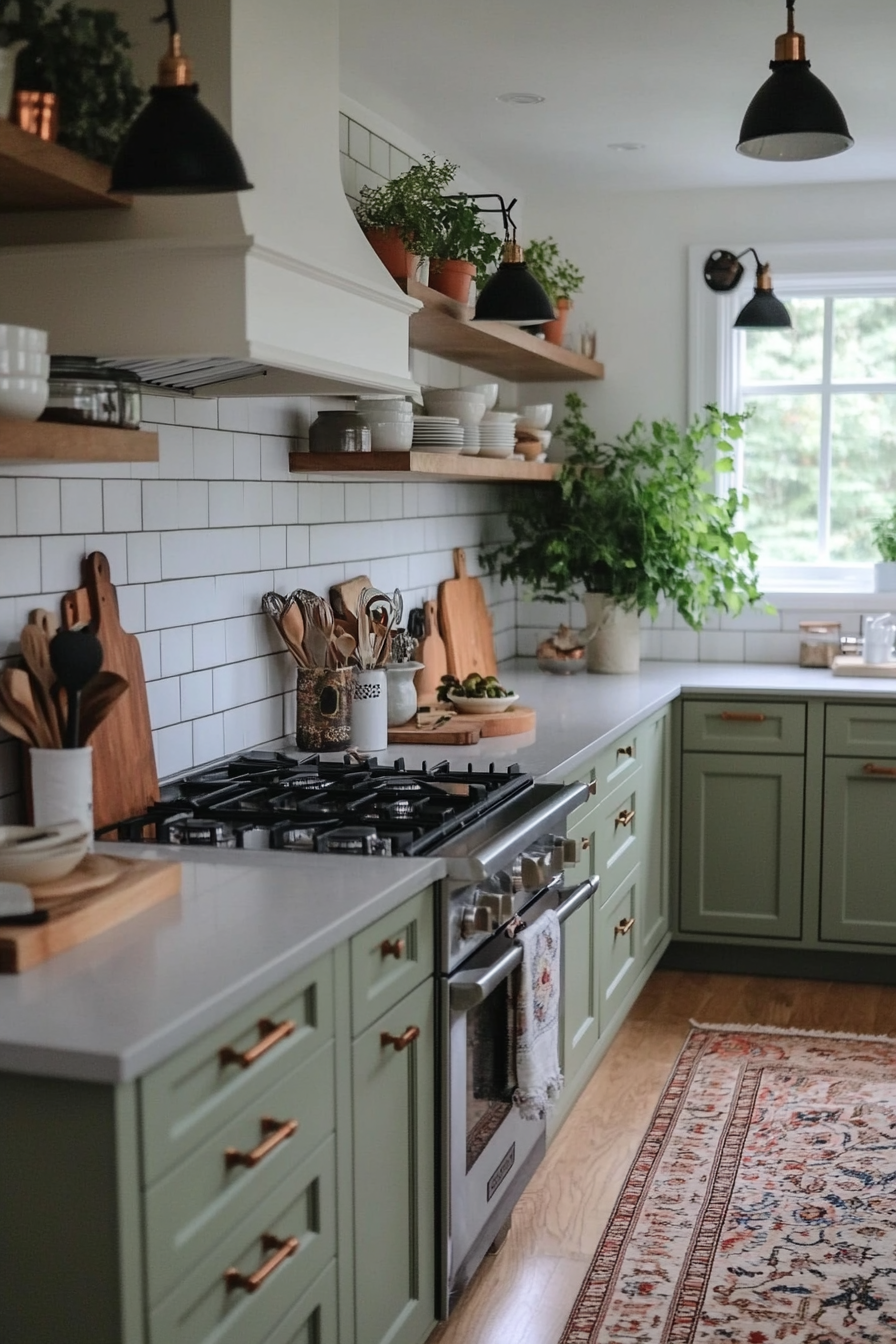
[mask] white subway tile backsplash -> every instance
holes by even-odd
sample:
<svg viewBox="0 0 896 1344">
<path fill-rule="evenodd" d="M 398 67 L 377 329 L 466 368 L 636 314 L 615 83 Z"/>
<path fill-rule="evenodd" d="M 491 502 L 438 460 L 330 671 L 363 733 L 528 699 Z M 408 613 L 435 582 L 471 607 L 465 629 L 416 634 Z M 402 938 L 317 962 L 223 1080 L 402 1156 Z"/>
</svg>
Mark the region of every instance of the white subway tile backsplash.
<svg viewBox="0 0 896 1344">
<path fill-rule="evenodd" d="M 241 521 L 244 525 L 270 525 L 273 520 L 273 485 L 269 482 L 251 481 L 243 484 L 243 515 Z"/>
<path fill-rule="evenodd" d="M 302 482 L 299 486 L 299 512 L 298 519 L 299 523 L 319 524 L 343 522 L 345 517 L 345 487 L 342 483 Z"/>
<path fill-rule="evenodd" d="M 227 431 L 247 431 L 249 427 L 249 400 L 244 398 L 221 398 L 218 403 L 218 428 Z"/>
<path fill-rule="evenodd" d="M 286 566 L 292 568 L 305 566 L 309 565 L 310 547 L 310 532 L 313 530 L 306 526 L 297 526 L 286 527 Z"/>
<path fill-rule="evenodd" d="M 14 596 L 24 591 L 41 591 L 42 549 L 45 544 L 51 543 L 56 539 L 31 537 L 10 538 L 0 537 L 0 596 Z"/>
<path fill-rule="evenodd" d="M 197 625 L 218 617 L 215 578 L 196 578 L 169 582 L 151 583 L 146 586 L 145 615 L 146 628 L 157 630 L 187 624 Z"/>
<path fill-rule="evenodd" d="M 209 492 L 213 483 L 202 480 L 194 481 L 181 480 L 177 482 L 177 503 L 176 526 L 183 529 L 197 529 L 209 527 Z"/>
<path fill-rule="evenodd" d="M 184 531 L 164 533 L 161 538 L 163 579 L 171 579 L 207 575 L 218 575 L 259 569 L 259 529 L 242 527 Z"/>
<path fill-rule="evenodd" d="M 201 764 L 212 761 L 224 755 L 223 715 L 210 715 L 203 718 L 195 719 L 192 724 L 192 746 L 194 763 Z"/>
<path fill-rule="evenodd" d="M 233 434 L 233 447 L 234 479 L 244 481 L 259 480 L 261 476 L 261 459 L 260 436 L 256 434 L 238 432 Z M 248 423 L 248 411 L 246 417 Z"/>
<path fill-rule="evenodd" d="M 371 134 L 369 130 L 350 118 L 348 127 L 349 139 L 348 153 L 353 160 L 369 167 L 370 161 Z"/>
<path fill-rule="evenodd" d="M 747 662 L 776 663 L 797 665 L 799 661 L 799 653 L 800 639 L 798 634 L 790 632 L 766 633 L 749 633 L 745 633 L 745 657 Z"/>
<path fill-rule="evenodd" d="M 166 480 L 144 482 L 141 487 L 143 506 L 143 525 L 147 530 L 155 531 L 175 528 L 177 524 L 177 482 Z"/>
<path fill-rule="evenodd" d="M 259 528 L 259 552 L 260 564 L 264 570 L 273 570 L 284 567 L 287 562 L 287 529 L 283 527 L 272 526 Z"/>
<path fill-rule="evenodd" d="M 142 526 L 142 487 L 140 481 L 128 480 L 104 480 L 102 484 L 103 500 L 103 520 L 104 530 L 109 531 L 131 533 L 139 533 Z"/>
<path fill-rule="evenodd" d="M 293 525 L 299 522 L 299 487 L 297 483 L 278 483 L 275 487 L 272 483 L 272 523 L 277 524 Z"/>
<path fill-rule="evenodd" d="M 696 632 L 689 630 L 685 631 L 677 630 L 662 630 L 661 636 L 662 660 L 667 661 L 697 661 L 699 657 L 699 637 Z"/>
<path fill-rule="evenodd" d="M 748 607 L 736 616 L 731 616 L 725 613 L 721 614 L 720 627 L 722 631 L 759 632 L 775 632 L 781 630 L 781 612 L 767 613 L 758 608 L 752 608 Z"/>
<path fill-rule="evenodd" d="M 193 666 L 197 669 L 211 668 L 226 661 L 226 620 L 193 624 Z"/>
<path fill-rule="evenodd" d="M 396 521 L 388 527 L 369 522 L 333 524 L 327 527 L 311 527 L 310 563 L 315 565 L 344 561 L 376 559 L 398 554 L 415 554 L 424 550 L 425 530 L 421 519 Z"/>
<path fill-rule="evenodd" d="M 167 678 L 192 671 L 193 667 L 193 652 L 192 627 L 188 625 L 163 629 L 160 633 L 161 649 L 161 676 Z"/>
<path fill-rule="evenodd" d="M 388 179 L 390 175 L 390 146 L 388 142 L 377 135 L 371 134 L 370 139 L 370 153 L 369 166 L 375 173 L 384 179 Z"/>
<path fill-rule="evenodd" d="M 58 480 L 30 477 L 4 483 L 0 488 L 1 502 L 0 511 L 5 522 L 0 531 L 9 534 L 17 533 L 21 536 L 59 533 L 61 529 L 61 509 L 60 484 Z"/>
<path fill-rule="evenodd" d="M 140 647 L 144 676 L 147 681 L 156 680 L 161 677 L 161 633 L 157 631 L 144 631 L 137 635 Z"/>
<path fill-rule="evenodd" d="M 116 584 L 116 592 L 118 601 L 120 622 L 124 630 L 134 633 L 139 633 L 147 628 L 145 615 L 146 605 L 145 600 L 146 588 L 141 584 L 130 584 L 126 585 Z"/>
<path fill-rule="evenodd" d="M 240 481 L 210 481 L 208 487 L 208 524 L 210 528 L 239 526 L 250 519 L 244 517 L 244 483 Z"/>
<path fill-rule="evenodd" d="M 96 551 L 104 553 L 108 561 L 112 584 L 117 585 L 133 581 L 129 575 L 127 553 L 127 534 L 98 533 L 84 537 L 84 552 L 88 555 Z"/>
<path fill-rule="evenodd" d="M 295 441 L 286 437 L 264 434 L 260 435 L 260 467 L 262 480 L 292 482 L 289 467 L 289 453 L 295 446 Z"/>
<path fill-rule="evenodd" d="M 218 429 L 218 400 L 214 398 L 188 397 L 176 397 L 174 401 L 175 423 L 179 425 L 199 427 L 207 429 Z"/>
<path fill-rule="evenodd" d="M 181 721 L 180 698 L 180 680 L 177 676 L 147 683 L 147 693 L 151 723 L 154 729 L 158 729 Z"/>
<path fill-rule="evenodd" d="M 69 533 L 103 532 L 103 509 L 102 482 L 98 480 L 62 480 L 61 485 L 61 532 Z"/>
<path fill-rule="evenodd" d="M 389 177 L 393 178 L 407 171 L 410 166 L 411 161 L 409 155 L 393 146 L 390 146 L 390 168 Z"/>
<path fill-rule="evenodd" d="M 187 720 L 199 719 L 212 714 L 213 702 L 212 672 L 208 669 L 181 676 L 180 681 L 181 716 Z"/>
<path fill-rule="evenodd" d="M 198 428 L 193 431 L 195 474 L 199 479 L 211 481 L 225 479 L 234 479 L 234 453 L 232 432 Z"/>
<path fill-rule="evenodd" d="M 699 633 L 699 661 L 726 662 L 744 662 L 744 635 L 740 633 L 705 630 Z"/>
<path fill-rule="evenodd" d="M 311 399 L 306 397 L 270 397 L 249 399 L 249 430 L 265 435 L 277 436 L 285 438 L 306 437 L 311 414 Z"/>
<path fill-rule="evenodd" d="M 12 591 L 65 591 L 79 586 L 81 579 L 81 561 L 85 553 L 83 536 L 45 536 L 40 539 L 40 574 L 38 582 L 34 583 L 29 569 L 20 570 L 17 575 L 10 575 L 18 585 Z M 5 568 L 0 559 L 0 586 Z"/>
<path fill-rule="evenodd" d="M 339 117 L 339 142 L 340 152 L 344 154 L 348 154 L 349 144 L 349 117 L 344 113 L 340 112 Z"/>
<path fill-rule="evenodd" d="M 141 398 L 141 412 L 142 420 L 150 424 L 173 423 L 175 418 L 174 401 L 173 397 L 154 394 L 148 394 L 144 392 Z"/>
<path fill-rule="evenodd" d="M 345 522 L 369 521 L 371 517 L 371 492 L 372 488 L 369 483 L 357 484 L 351 483 L 345 485 Z"/>
<path fill-rule="evenodd" d="M 188 770 L 194 765 L 192 728 L 190 722 L 185 722 L 162 728 L 153 733 L 153 737 L 158 773 L 161 778 Z"/>
<path fill-rule="evenodd" d="M 0 535 L 12 536 L 17 532 L 17 505 L 16 500 L 17 484 L 16 480 L 0 478 Z"/>
<path fill-rule="evenodd" d="M 192 479 L 195 471 L 194 458 L 194 430 L 181 424 L 175 425 L 160 425 L 159 430 L 159 453 L 158 474 L 160 479 Z"/>
</svg>

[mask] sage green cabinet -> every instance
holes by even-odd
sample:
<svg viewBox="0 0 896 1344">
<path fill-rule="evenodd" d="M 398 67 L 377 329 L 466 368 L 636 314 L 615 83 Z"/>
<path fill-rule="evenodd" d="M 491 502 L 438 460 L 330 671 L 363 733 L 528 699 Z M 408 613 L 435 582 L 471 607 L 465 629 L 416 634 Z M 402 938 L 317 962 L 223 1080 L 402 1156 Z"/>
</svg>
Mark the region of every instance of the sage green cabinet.
<svg viewBox="0 0 896 1344">
<path fill-rule="evenodd" d="M 599 1041 L 599 975 L 597 933 L 593 912 L 595 898 L 569 917 L 563 928 L 563 984 L 561 1062 L 567 1089 L 574 1089 L 579 1075 Z M 578 861 L 566 871 L 566 884 L 571 888 L 595 873 L 596 825 L 599 809 L 590 800 L 572 815 L 567 834 L 578 846 Z"/>
<path fill-rule="evenodd" d="M 682 932 L 797 939 L 801 938 L 804 762 L 801 756 L 683 752 L 681 783 L 681 884 L 680 925 Z"/>
<path fill-rule="evenodd" d="M 642 836 L 641 855 L 641 919 L 640 942 L 642 959 L 649 959 L 668 933 L 670 925 L 671 765 L 671 714 L 664 713 L 651 721 L 640 730 L 642 778 L 639 794 Z"/>
</svg>

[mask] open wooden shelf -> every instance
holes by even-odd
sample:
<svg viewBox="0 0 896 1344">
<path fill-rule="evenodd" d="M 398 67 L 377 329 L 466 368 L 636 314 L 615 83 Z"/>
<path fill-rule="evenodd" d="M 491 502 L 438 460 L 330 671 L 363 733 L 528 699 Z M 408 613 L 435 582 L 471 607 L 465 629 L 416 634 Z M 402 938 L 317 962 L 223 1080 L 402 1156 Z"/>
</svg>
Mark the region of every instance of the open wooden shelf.
<svg viewBox="0 0 896 1344">
<path fill-rule="evenodd" d="M 128 208 L 132 198 L 123 195 L 113 196 L 108 194 L 111 177 L 109 168 L 63 147 L 24 131 L 12 122 L 0 117 L 0 213 L 42 210 Z"/>
<path fill-rule="evenodd" d="M 0 419 L 0 461 L 18 462 L 37 461 L 68 463 L 117 462 L 157 462 L 159 458 L 158 434 L 154 432 L 94 426 L 84 426 L 53 422 Z"/>
<path fill-rule="evenodd" d="M 461 455 L 456 453 L 431 453 L 412 451 L 328 454 L 291 452 L 289 456 L 290 470 L 295 473 L 356 474 L 399 474 L 405 476 L 437 477 L 465 481 L 551 481 L 558 470 L 555 464 Z"/>
<path fill-rule="evenodd" d="M 604 379 L 604 369 L 601 363 L 532 335 L 528 331 L 501 322 L 472 322 L 473 310 L 411 279 L 398 282 L 409 296 L 419 299 L 425 306 L 410 317 L 410 346 L 513 382 L 568 382 Z"/>
</svg>

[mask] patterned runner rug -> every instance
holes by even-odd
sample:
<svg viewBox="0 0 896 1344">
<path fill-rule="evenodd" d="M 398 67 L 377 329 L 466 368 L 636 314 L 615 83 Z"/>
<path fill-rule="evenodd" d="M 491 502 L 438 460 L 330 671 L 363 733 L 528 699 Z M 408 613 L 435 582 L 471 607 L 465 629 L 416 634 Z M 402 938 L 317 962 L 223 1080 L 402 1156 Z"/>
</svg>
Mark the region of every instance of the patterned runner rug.
<svg viewBox="0 0 896 1344">
<path fill-rule="evenodd" d="M 698 1026 L 691 1032 L 666 1086 L 570 1316 L 560 1344 L 866 1344 L 896 1344 L 896 1039 L 836 1036 L 758 1028 Z"/>
</svg>

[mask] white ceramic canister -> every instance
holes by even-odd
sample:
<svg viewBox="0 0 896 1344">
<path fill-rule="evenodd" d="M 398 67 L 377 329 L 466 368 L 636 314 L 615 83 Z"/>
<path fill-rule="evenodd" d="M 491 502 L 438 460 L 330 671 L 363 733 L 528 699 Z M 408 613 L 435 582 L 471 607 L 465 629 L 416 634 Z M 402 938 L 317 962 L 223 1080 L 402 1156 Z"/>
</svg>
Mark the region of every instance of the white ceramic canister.
<svg viewBox="0 0 896 1344">
<path fill-rule="evenodd" d="M 355 669 L 351 719 L 351 740 L 353 748 L 365 752 L 385 750 L 388 744 L 387 680 L 385 669 L 381 667 L 373 669 Z"/>
<path fill-rule="evenodd" d="M 93 850 L 93 803 L 92 746 L 69 749 L 44 749 L 32 747 L 29 754 L 30 760 L 33 821 L 36 826 L 49 825 L 76 820 L 90 833 L 89 849 Z"/>
<path fill-rule="evenodd" d="M 416 672 L 423 669 L 423 663 L 408 661 L 385 664 L 385 669 L 387 676 L 387 722 L 389 727 L 397 726 L 408 723 L 416 714 L 417 706 L 417 694 L 413 679 Z"/>
</svg>

